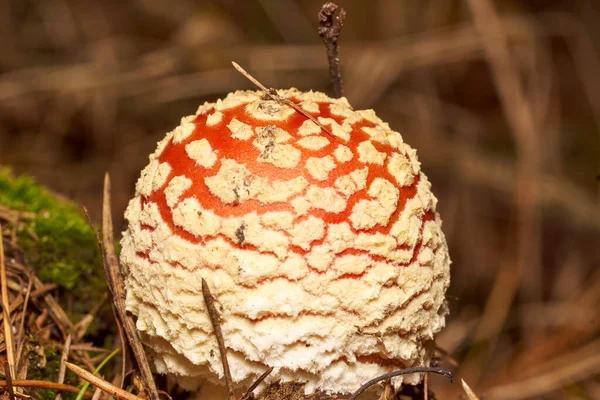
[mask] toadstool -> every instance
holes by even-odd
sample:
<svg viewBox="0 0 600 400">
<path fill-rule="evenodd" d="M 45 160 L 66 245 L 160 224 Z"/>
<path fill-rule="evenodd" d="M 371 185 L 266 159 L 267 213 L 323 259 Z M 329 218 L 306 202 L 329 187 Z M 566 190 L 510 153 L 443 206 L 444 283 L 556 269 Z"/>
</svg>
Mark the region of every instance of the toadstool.
<svg viewBox="0 0 600 400">
<path fill-rule="evenodd" d="M 434 336 L 444 325 L 447 308 L 444 294 L 449 284 L 449 256 L 430 183 L 421 170 L 415 151 L 372 110 L 354 111 L 345 98 L 333 99 L 322 93 L 279 89 L 277 95 L 296 104 L 318 122 L 259 91 L 237 91 L 216 102 L 201 105 L 196 114 L 181 119 L 181 124 L 160 141 L 136 185 L 136 194 L 125 211 L 129 226 L 123 236 L 121 258 L 125 273 L 127 309 L 137 317 L 137 326 L 154 359 L 157 372 L 177 375 L 184 384 L 205 377 L 214 381 L 224 375 L 215 337 L 202 295 L 201 281 L 204 277 L 217 300 L 233 381 L 248 385 L 269 367 L 278 368 L 272 379 L 306 381 L 305 392 L 350 393 L 367 380 L 394 369 L 428 365 L 434 349 Z M 418 383 L 420 376 L 394 377 L 393 384 Z"/>
</svg>

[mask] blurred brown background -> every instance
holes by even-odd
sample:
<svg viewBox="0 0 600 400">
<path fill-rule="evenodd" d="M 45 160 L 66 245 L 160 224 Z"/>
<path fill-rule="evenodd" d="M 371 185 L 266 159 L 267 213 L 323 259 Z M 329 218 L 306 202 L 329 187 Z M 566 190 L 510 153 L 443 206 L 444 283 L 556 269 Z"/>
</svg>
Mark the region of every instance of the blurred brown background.
<svg viewBox="0 0 600 400">
<path fill-rule="evenodd" d="M 372 108 L 415 148 L 434 187 L 454 262 L 448 326 L 438 342 L 459 364 L 455 371 L 487 399 L 557 398 L 600 399 L 600 2 L 593 0 L 398 0 L 338 1 L 348 14 L 340 40 L 345 95 L 356 108 Z M 316 31 L 316 15 L 323 1 L 307 0 L 196 1 L 188 0 L 1 0 L 0 5 L 0 163 L 38 178 L 43 184 L 89 207 L 94 217 L 98 218 L 103 173 L 108 170 L 113 176 L 114 212 L 120 216 L 132 194 L 135 182 L 158 140 L 207 99 L 212 101 L 232 90 L 252 88 L 251 84 L 231 67 L 230 61 L 237 61 L 267 86 L 331 91 L 325 50 Z M 460 388 L 431 377 L 439 398 L 459 398 Z M 454 361 L 442 357 L 444 367 Z"/>
</svg>

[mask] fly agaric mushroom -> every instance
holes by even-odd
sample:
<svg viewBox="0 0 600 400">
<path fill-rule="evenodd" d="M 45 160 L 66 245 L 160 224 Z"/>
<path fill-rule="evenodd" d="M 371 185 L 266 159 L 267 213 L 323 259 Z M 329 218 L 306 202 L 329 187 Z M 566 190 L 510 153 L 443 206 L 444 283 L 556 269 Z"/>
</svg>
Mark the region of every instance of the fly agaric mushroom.
<svg viewBox="0 0 600 400">
<path fill-rule="evenodd" d="M 365 381 L 394 369 L 428 365 L 434 349 L 434 335 L 444 326 L 447 309 L 444 295 L 449 283 L 449 255 L 429 181 L 422 172 L 414 150 L 371 110 L 354 111 L 345 98 L 332 99 L 322 93 L 279 90 L 276 95 L 299 106 L 302 112 L 256 91 L 237 91 L 214 103 L 205 103 L 159 143 L 136 185 L 136 194 L 127 207 L 128 230 L 123 235 L 121 259 L 126 275 L 127 309 L 137 316 L 137 327 L 153 356 L 157 371 L 176 375 L 189 383 L 202 376 L 214 381 L 224 375 L 217 344 L 202 295 L 202 278 L 207 281 L 218 305 L 233 381 L 248 385 L 270 367 L 279 368 L 273 379 L 304 381 L 306 392 L 350 393 Z M 394 386 L 419 383 L 420 375 L 393 378 Z"/>
</svg>

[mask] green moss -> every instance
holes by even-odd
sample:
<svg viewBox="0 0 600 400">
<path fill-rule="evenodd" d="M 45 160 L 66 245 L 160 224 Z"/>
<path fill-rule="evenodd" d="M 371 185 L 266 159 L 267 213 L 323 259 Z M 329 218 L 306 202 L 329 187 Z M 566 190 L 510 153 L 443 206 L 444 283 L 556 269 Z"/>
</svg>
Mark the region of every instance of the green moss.
<svg viewBox="0 0 600 400">
<path fill-rule="evenodd" d="M 80 299 L 90 298 L 97 301 L 105 289 L 100 251 L 95 236 L 80 207 L 55 197 L 32 178 L 27 176 L 13 177 L 8 169 L 0 168 L 0 205 L 13 210 L 32 212 L 36 214 L 35 218 L 26 220 L 19 226 L 17 242 L 27 264 L 33 267 L 41 281 L 55 283 Z"/>
</svg>

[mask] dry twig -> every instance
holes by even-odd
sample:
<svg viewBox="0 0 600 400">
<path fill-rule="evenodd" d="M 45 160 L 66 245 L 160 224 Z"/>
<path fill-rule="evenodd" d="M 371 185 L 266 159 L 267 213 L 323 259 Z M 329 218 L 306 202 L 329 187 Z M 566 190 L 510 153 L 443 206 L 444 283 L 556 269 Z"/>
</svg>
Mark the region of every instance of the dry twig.
<svg viewBox="0 0 600 400">
<path fill-rule="evenodd" d="M 29 301 L 30 298 L 32 293 L 33 279 L 32 280 L 33 275 L 33 271 L 32 270 L 29 274 L 28 281 L 28 285 L 26 290 L 22 314 L 19 328 L 18 333 L 19 331 L 19 335 L 24 335 L 25 323 L 25 319 Z"/>
<path fill-rule="evenodd" d="M 112 302 L 120 323 L 124 330 L 139 367 L 143 381 L 150 396 L 151 400 L 158 400 L 158 392 L 156 386 L 148 361 L 147 357 L 140 339 L 132 317 L 127 314 L 124 301 L 125 297 L 124 284 L 114 246 L 114 241 L 113 226 L 111 212 L 110 187 L 110 177 L 106 173 L 104 184 L 102 239 L 102 245 L 104 266 L 107 283 L 112 296 Z"/>
<path fill-rule="evenodd" d="M 58 286 L 55 284 L 46 284 L 31 292 L 30 297 L 31 299 L 35 299 L 41 296 L 45 295 L 49 292 L 55 289 Z M 12 311 L 16 309 L 24 303 L 24 298 L 18 298 L 8 308 Z M 4 312 L 0 316 L 0 321 L 4 321 Z M 35 280 L 34 283 L 35 285 Z"/>
<path fill-rule="evenodd" d="M 348 400 L 354 400 L 367 389 L 372 386 L 379 382 L 390 379 L 397 376 L 418 373 L 425 373 L 429 372 L 438 374 L 443 375 L 449 378 L 453 384 L 454 380 L 454 377 L 451 372 L 444 370 L 440 368 L 424 367 L 417 367 L 413 368 L 409 368 L 395 371 L 379 376 L 369 381 L 364 384 L 349 397 Z"/>
<path fill-rule="evenodd" d="M 15 400 L 15 393 L 13 385 L 12 377 L 13 375 L 10 370 L 10 366 L 8 362 L 4 362 L 4 367 L 6 378 L 6 386 L 8 390 L 9 398 L 11 400 Z"/>
<path fill-rule="evenodd" d="M 4 335 L 4 339 L 6 346 L 6 352 L 8 367 L 6 371 L 8 381 L 12 377 L 16 377 L 15 372 L 15 358 L 12 326 L 10 316 L 9 299 L 8 294 L 6 265 L 5 263 L 4 248 L 2 234 L 2 226 L 0 223 L 0 281 L 2 306 L 4 317 L 3 329 Z"/>
<path fill-rule="evenodd" d="M 227 351 L 224 342 L 224 340 L 220 324 L 220 316 L 214 304 L 214 301 L 208 285 L 204 279 L 202 279 L 202 290 L 203 296 L 216 337 L 224 371 L 225 381 L 229 400 L 237 400 L 233 388 L 233 383 L 227 357 Z"/>
<path fill-rule="evenodd" d="M 92 400 L 99 400 L 101 395 L 102 395 L 102 390 L 100 388 L 96 388 L 92 397 Z"/>
<path fill-rule="evenodd" d="M 323 4 L 318 14 L 319 27 L 318 32 L 325 44 L 328 58 L 330 76 L 333 86 L 334 97 L 339 98 L 343 96 L 342 80 L 340 66 L 338 40 L 347 11 L 331 2 Z M 339 10 L 338 16 L 334 16 L 338 8 Z"/>
<path fill-rule="evenodd" d="M 73 337 L 69 334 L 66 339 L 64 344 L 63 349 L 61 356 L 59 371 L 58 376 L 58 383 L 63 385 L 66 371 L 66 363 L 69 356 L 70 347 L 72 338 Z M 55 395 L 55 400 L 61 400 L 62 396 L 60 392 L 57 392 L 56 397 Z"/>
<path fill-rule="evenodd" d="M 335 137 L 330 130 L 329 130 L 322 124 L 313 116 L 305 111 L 299 106 L 291 101 L 283 97 L 278 95 L 274 89 L 268 89 L 255 78 L 246 71 L 237 63 L 232 61 L 232 64 L 236 70 L 258 87 L 265 92 L 265 94 L 272 98 L 275 101 L 281 104 L 284 104 L 291 107 L 298 112 L 309 119 L 330 135 Z"/>
<path fill-rule="evenodd" d="M 80 392 L 79 388 L 70 385 L 64 384 L 58 384 L 58 383 L 40 380 L 13 380 L 11 384 L 15 387 L 28 388 L 35 388 L 46 389 L 51 390 L 64 391 L 76 394 Z M 0 388 L 8 387 L 8 381 L 0 381 Z M 84 396 L 88 398 L 92 396 L 88 393 L 85 393 Z"/>
<path fill-rule="evenodd" d="M 77 341 L 81 340 L 85 335 L 89 327 L 94 320 L 96 315 L 104 304 L 108 297 L 106 293 L 105 293 L 97 304 L 93 307 L 91 311 L 84 316 L 75 326 L 75 336 Z"/>
<path fill-rule="evenodd" d="M 117 387 L 106 381 L 96 376 L 92 373 L 76 365 L 67 362 L 66 364 L 69 369 L 78 376 L 98 388 L 114 397 L 118 400 L 146 400 L 135 395 Z"/>
<path fill-rule="evenodd" d="M 252 398 L 253 392 L 268 375 L 272 372 L 274 368 L 272 367 L 271 367 L 265 371 L 248 389 L 244 395 L 245 396 L 242 396 L 241 400 L 247 400 Z"/>
<path fill-rule="evenodd" d="M 123 351 L 121 361 L 122 366 L 121 371 L 121 380 L 120 387 L 123 388 L 126 373 L 127 361 L 127 353 L 128 355 L 127 346 L 127 340 L 123 328 L 116 310 L 116 307 L 114 301 L 111 301 L 111 305 L 113 316 L 117 326 L 120 340 L 123 348 Z M 83 210 L 86 215 L 89 224 L 96 237 L 96 239 L 101 249 L 102 249 L 102 241 L 99 234 L 94 227 L 91 218 L 87 209 L 85 206 L 81 206 Z M 105 278 L 110 291 L 110 283 L 108 274 L 105 265 Z M 104 263 L 104 253 L 102 253 L 103 261 Z"/>
<path fill-rule="evenodd" d="M 469 400 L 479 400 L 479 399 L 470 387 L 465 381 L 464 379 L 461 379 L 461 383 L 464 391 L 466 395 Z"/>
</svg>

